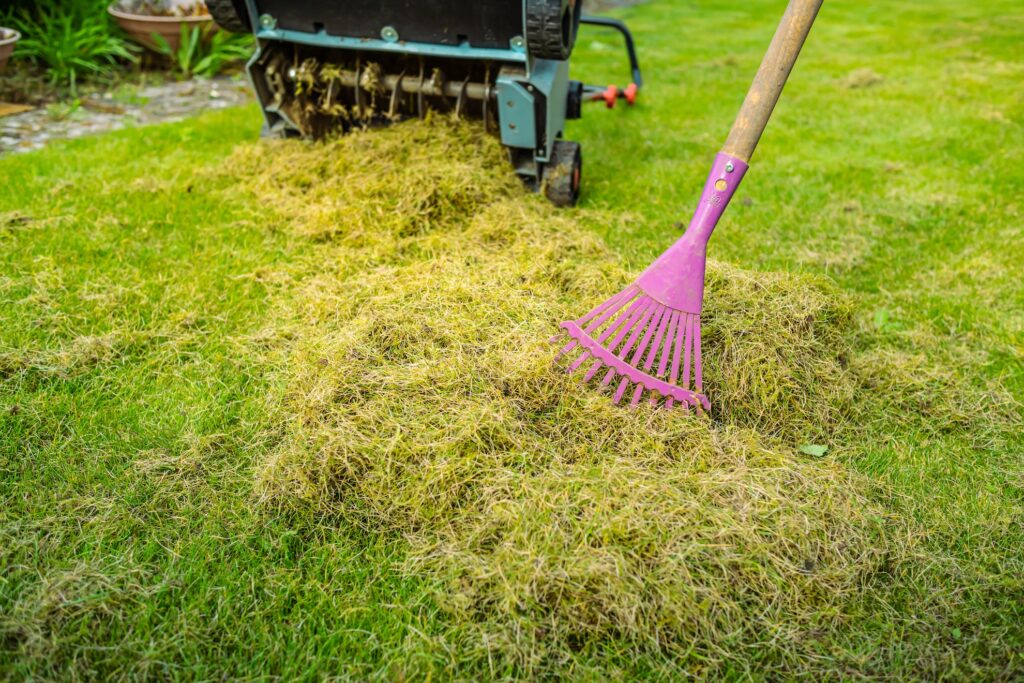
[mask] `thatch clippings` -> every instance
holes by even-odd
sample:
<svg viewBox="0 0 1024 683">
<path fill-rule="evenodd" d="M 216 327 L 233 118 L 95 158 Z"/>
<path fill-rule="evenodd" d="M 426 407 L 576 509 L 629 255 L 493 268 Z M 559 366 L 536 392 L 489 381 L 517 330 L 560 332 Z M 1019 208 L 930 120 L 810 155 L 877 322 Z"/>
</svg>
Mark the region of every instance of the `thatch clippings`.
<svg viewBox="0 0 1024 683">
<path fill-rule="evenodd" d="M 613 254 L 577 222 L 582 213 L 564 213 L 526 195 L 508 172 L 498 144 L 471 128 L 436 121 L 350 135 L 318 146 L 293 141 L 241 148 L 229 170 L 266 205 L 274 207 L 296 235 L 319 241 L 310 275 L 281 300 L 275 316 L 289 337 L 282 345 L 282 393 L 275 398 L 285 434 L 258 474 L 259 491 L 267 504 L 333 512 L 368 530 L 406 540 L 406 571 L 431 576 L 445 588 L 436 600 L 485 652 L 529 670 L 542 670 L 553 653 L 622 637 L 658 649 L 697 648 L 713 661 L 728 657 L 721 642 L 797 633 L 821 615 L 842 618 L 885 566 L 906 553 L 895 525 L 864 491 L 864 483 L 835 462 L 799 456 L 794 447 L 806 438 L 831 439 L 854 402 L 855 381 L 846 369 L 851 308 L 835 290 L 815 278 L 750 272 L 710 263 L 705 355 L 714 414 L 711 419 L 678 411 L 625 410 L 552 368 L 549 337 L 557 323 L 619 289 L 630 278 Z"/>
</svg>

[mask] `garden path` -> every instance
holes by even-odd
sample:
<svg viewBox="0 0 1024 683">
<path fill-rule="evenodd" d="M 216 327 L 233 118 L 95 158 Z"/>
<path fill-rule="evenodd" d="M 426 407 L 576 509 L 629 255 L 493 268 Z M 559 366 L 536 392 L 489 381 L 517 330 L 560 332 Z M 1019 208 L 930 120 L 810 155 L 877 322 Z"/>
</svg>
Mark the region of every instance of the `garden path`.
<svg viewBox="0 0 1024 683">
<path fill-rule="evenodd" d="M 39 149 L 54 140 L 79 137 L 138 125 L 179 120 L 210 109 L 218 109 L 243 103 L 252 100 L 251 88 L 245 78 L 236 75 L 178 81 L 149 85 L 127 92 L 117 91 L 101 92 L 82 97 L 69 104 L 59 103 L 7 115 L 0 114 L 0 154 Z"/>
</svg>

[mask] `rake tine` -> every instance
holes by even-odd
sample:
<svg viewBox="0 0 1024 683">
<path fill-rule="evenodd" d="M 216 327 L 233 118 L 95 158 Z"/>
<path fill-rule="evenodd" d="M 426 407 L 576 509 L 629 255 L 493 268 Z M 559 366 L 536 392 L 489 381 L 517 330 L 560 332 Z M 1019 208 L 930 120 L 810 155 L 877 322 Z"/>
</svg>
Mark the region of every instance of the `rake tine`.
<svg viewBox="0 0 1024 683">
<path fill-rule="evenodd" d="M 616 404 L 620 403 L 621 400 L 629 383 L 629 379 L 627 376 L 623 376 L 617 389 L 614 394 L 613 401 Z"/>
<path fill-rule="evenodd" d="M 624 313 L 598 338 L 598 342 L 602 343 L 617 329 L 621 328 L 616 340 L 620 339 L 626 335 L 635 324 L 637 320 L 643 316 L 645 311 L 649 309 L 652 303 L 651 299 L 637 299 L 625 313 Z M 571 373 L 580 367 L 586 360 L 590 356 L 590 352 L 584 351 L 578 359 L 566 370 L 567 374 Z"/>
<path fill-rule="evenodd" d="M 615 338 L 605 347 L 614 351 L 628 334 L 625 347 L 617 354 L 620 358 L 625 356 L 632 347 L 657 308 L 657 303 L 650 299 L 647 299 L 641 313 L 636 316 L 616 334 Z"/>
<path fill-rule="evenodd" d="M 701 351 L 701 326 L 699 317 L 694 316 L 694 385 L 697 392 L 702 392 L 702 374 Z"/>
<path fill-rule="evenodd" d="M 661 347 L 663 337 L 674 312 L 670 312 L 669 316 L 664 313 L 670 309 L 664 308 L 653 341 L 648 348 L 643 368 L 644 372 L 648 373 L 658 352 Z M 637 384 L 631 403 L 633 407 L 637 407 L 643 392 L 644 384 Z"/>
<path fill-rule="evenodd" d="M 653 300 L 649 300 L 649 304 L 640 322 L 632 327 L 632 331 L 626 343 L 623 347 L 617 354 L 619 358 L 624 360 L 636 343 L 637 340 L 647 326 L 650 319 L 655 312 L 659 309 L 660 305 Z M 615 373 L 613 369 L 606 376 L 602 384 L 608 386 Z M 620 334 L 613 343 L 606 347 L 614 351 L 622 335 Z"/>
<path fill-rule="evenodd" d="M 659 306 L 646 328 L 645 333 L 641 342 L 634 352 L 630 360 L 630 366 L 639 367 L 639 363 L 648 349 L 650 344 L 651 338 L 660 327 L 661 322 L 667 309 L 663 306 Z"/>
<path fill-rule="evenodd" d="M 687 318 L 686 314 L 680 313 L 675 336 L 673 348 L 674 348 L 669 381 L 672 385 L 677 385 L 679 374 L 683 343 L 685 336 L 685 327 Z M 674 403 L 674 398 L 670 396 L 666 402 L 666 408 L 671 408 Z"/>
<path fill-rule="evenodd" d="M 597 341 L 603 344 L 612 334 L 617 332 L 616 338 L 612 341 L 610 347 L 612 348 L 620 342 L 643 316 L 646 311 L 652 306 L 653 300 L 646 298 L 639 298 L 630 305 L 629 309 L 610 324 L 606 330 L 598 337 Z"/>
<path fill-rule="evenodd" d="M 617 355 L 624 360 L 635 347 L 638 340 L 643 335 L 641 343 L 634 353 L 632 359 L 631 366 L 635 363 L 637 355 L 642 352 L 645 344 L 649 341 L 649 337 L 651 333 L 650 328 L 654 325 L 655 316 L 659 316 L 665 307 L 652 301 L 652 305 L 647 312 L 639 325 L 634 328 L 626 344 Z"/>
<path fill-rule="evenodd" d="M 596 359 L 591 367 L 584 376 L 582 380 L 585 383 L 590 381 L 597 373 L 603 365 L 602 361 Z"/>
<path fill-rule="evenodd" d="M 669 325 L 669 329 L 665 337 L 661 353 L 657 374 L 658 377 L 665 377 L 666 370 L 674 339 L 677 333 L 678 324 L 680 315 L 678 311 L 673 311 Z M 658 396 L 653 395 L 650 399 L 650 404 L 655 407 L 658 402 Z M 667 397 L 667 407 L 671 406 L 672 397 Z"/>
<path fill-rule="evenodd" d="M 659 305 L 654 316 L 646 326 L 646 330 L 642 340 L 633 353 L 629 364 L 634 367 L 639 367 L 639 363 L 647 350 L 652 336 L 655 332 L 656 328 L 660 328 L 661 321 L 667 308 L 663 306 Z M 624 394 L 629 382 L 628 377 L 624 377 L 615 395 L 615 403 L 619 402 Z M 642 390 L 642 385 L 639 385 Z"/>
<path fill-rule="evenodd" d="M 566 374 L 570 374 L 576 370 L 585 363 L 587 359 L 591 356 L 590 352 L 584 351 L 566 370 Z"/>
<path fill-rule="evenodd" d="M 686 330 L 686 335 L 684 341 L 684 355 L 682 375 L 683 388 L 690 389 L 691 350 L 693 339 L 692 333 L 693 323 L 693 315 L 687 315 Z"/>
<path fill-rule="evenodd" d="M 618 305 L 610 308 L 596 321 L 590 324 L 586 330 L 589 333 L 609 319 L 625 305 L 631 300 L 627 298 Z M 623 320 L 627 318 L 641 303 L 642 299 L 637 299 L 624 314 L 617 319 L 609 328 L 605 335 L 609 334 L 620 325 Z M 578 345 L 577 340 L 573 339 L 560 350 L 556 356 L 556 360 L 561 358 L 564 354 L 570 351 Z M 626 289 L 617 296 L 613 300 L 619 297 L 630 289 Z M 598 341 L 603 342 L 606 337 L 602 337 Z M 554 337 L 556 342 L 559 337 Z M 598 307 L 596 311 L 603 307 Z"/>
<path fill-rule="evenodd" d="M 593 330 L 598 325 L 612 315 L 617 310 L 635 296 L 638 290 L 634 285 L 631 285 L 592 310 L 588 314 L 577 320 L 577 324 L 582 327 L 591 320 L 608 309 L 614 307 L 614 310 L 604 316 L 596 323 L 592 326 L 585 328 L 588 332 Z"/>
</svg>

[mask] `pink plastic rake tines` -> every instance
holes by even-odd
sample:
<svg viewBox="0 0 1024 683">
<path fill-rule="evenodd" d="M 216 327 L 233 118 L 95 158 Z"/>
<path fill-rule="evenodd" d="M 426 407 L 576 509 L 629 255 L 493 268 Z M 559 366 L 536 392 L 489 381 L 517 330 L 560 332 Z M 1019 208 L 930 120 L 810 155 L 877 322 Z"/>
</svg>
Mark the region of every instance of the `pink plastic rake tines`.
<svg viewBox="0 0 1024 683">
<path fill-rule="evenodd" d="M 583 383 L 600 378 L 599 387 L 611 389 L 614 402 L 619 403 L 628 395 L 631 406 L 639 405 L 647 391 L 651 405 L 678 406 L 709 411 L 710 405 L 702 386 L 701 325 L 707 242 L 748 168 L 747 163 L 763 131 L 823 0 L 791 0 L 744 102 L 722 152 L 717 155 L 695 211 L 684 235 L 654 262 L 631 285 L 580 318 L 560 324 L 571 340 L 559 350 L 558 358 L 571 357 L 567 372 L 583 371 Z"/>
</svg>

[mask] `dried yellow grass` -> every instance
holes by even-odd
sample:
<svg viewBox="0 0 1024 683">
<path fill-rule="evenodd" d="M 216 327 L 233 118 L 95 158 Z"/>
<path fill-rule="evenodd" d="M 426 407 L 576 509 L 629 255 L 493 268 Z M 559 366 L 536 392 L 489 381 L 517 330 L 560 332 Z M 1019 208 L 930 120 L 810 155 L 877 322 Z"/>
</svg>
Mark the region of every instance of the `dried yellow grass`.
<svg viewBox="0 0 1024 683">
<path fill-rule="evenodd" d="M 601 216 L 558 211 L 517 187 L 495 142 L 466 127 L 435 121 L 352 135 L 319 146 L 292 141 L 242 147 L 225 170 L 269 209 L 278 228 L 321 242 L 289 286 L 263 339 L 280 339 L 280 393 L 271 397 L 283 436 L 257 475 L 265 503 L 340 515 L 354 525 L 407 542 L 405 569 L 441 586 L 435 601 L 452 616 L 463 649 L 537 673 L 555 665 L 559 652 L 625 639 L 636 646 L 669 651 L 695 649 L 712 665 L 730 659 L 737 644 L 795 638 L 813 623 L 853 618 L 850 606 L 888 565 L 906 554 L 904 531 L 864 494 L 864 484 L 836 462 L 799 455 L 794 448 L 812 438 L 828 444 L 855 406 L 856 382 L 846 369 L 851 306 L 825 283 L 811 278 L 749 272 L 714 262 L 709 267 L 705 353 L 713 416 L 617 407 L 552 367 L 553 349 L 547 340 L 558 324 L 619 289 L 630 277 L 611 252 L 579 223 Z"/>
</svg>

